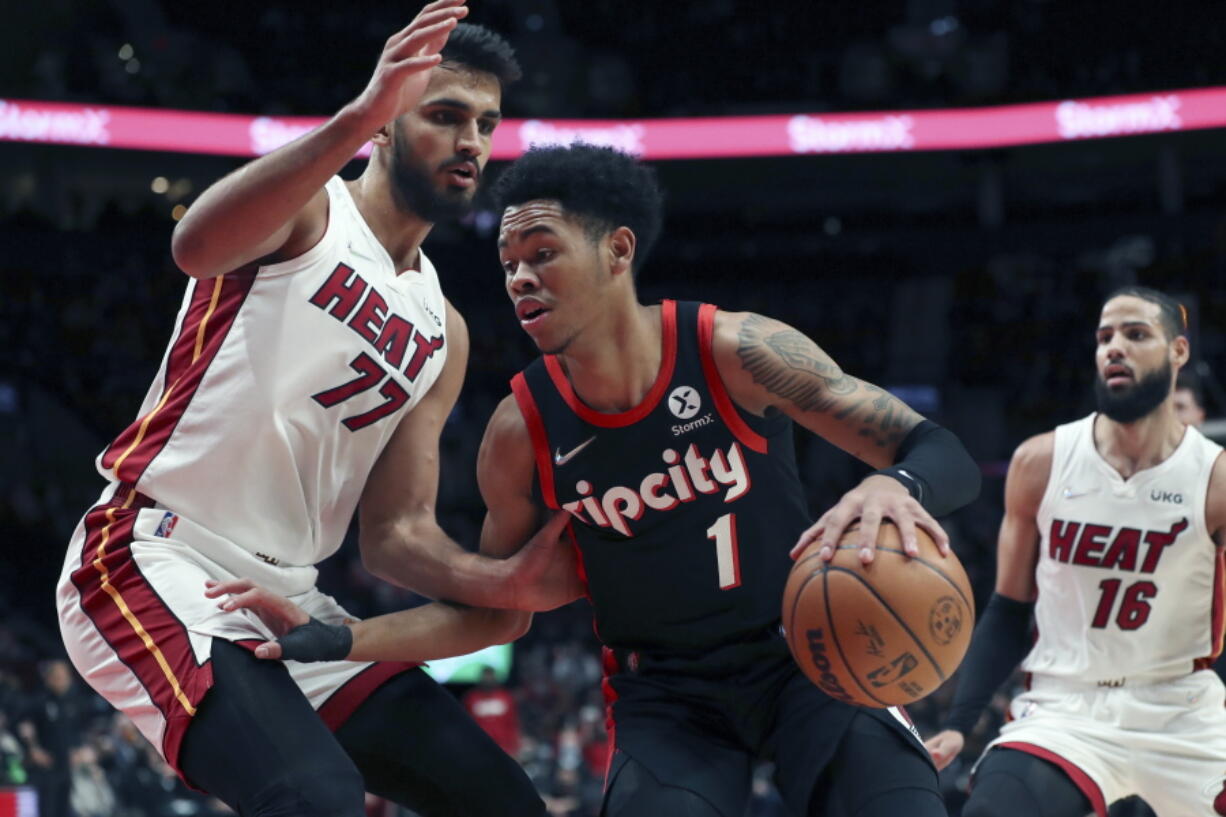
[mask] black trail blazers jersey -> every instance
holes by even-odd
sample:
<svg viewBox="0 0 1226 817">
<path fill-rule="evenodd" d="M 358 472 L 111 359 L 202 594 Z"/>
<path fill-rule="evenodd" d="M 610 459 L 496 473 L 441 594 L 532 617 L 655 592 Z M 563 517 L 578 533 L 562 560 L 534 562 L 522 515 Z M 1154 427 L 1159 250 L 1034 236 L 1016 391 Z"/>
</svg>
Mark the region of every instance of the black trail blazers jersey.
<svg viewBox="0 0 1226 817">
<path fill-rule="evenodd" d="M 796 467 L 791 420 L 781 414 L 765 419 L 739 412 L 728 395 L 716 368 L 711 349 L 716 306 L 663 301 L 663 360 L 655 383 L 638 407 L 619 414 L 598 413 L 580 402 L 555 356 L 542 356 L 512 380 L 512 390 L 529 429 L 535 453 L 539 494 L 549 508 L 569 510 L 599 635 L 610 647 L 690 651 L 739 640 L 779 621 L 783 588 L 792 563 L 787 552 L 810 521 Z"/>
</svg>

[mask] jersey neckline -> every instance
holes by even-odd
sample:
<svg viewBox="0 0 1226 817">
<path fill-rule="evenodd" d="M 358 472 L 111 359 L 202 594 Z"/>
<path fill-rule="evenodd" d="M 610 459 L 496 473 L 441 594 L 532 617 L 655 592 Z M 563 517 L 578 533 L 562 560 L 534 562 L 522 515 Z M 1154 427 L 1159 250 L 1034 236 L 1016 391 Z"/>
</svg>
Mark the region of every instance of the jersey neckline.
<svg viewBox="0 0 1226 817">
<path fill-rule="evenodd" d="M 1088 433 L 1084 439 L 1097 462 L 1113 481 L 1124 486 L 1140 484 L 1169 469 L 1170 465 L 1188 448 L 1192 445 L 1191 441 L 1195 436 L 1189 432 L 1194 431 L 1193 427 L 1186 425 L 1180 441 L 1168 456 L 1160 462 L 1136 472 L 1128 477 L 1124 477 L 1106 458 L 1098 448 L 1095 439 L 1095 428 L 1100 412 L 1094 412 L 1089 416 Z"/>
<path fill-rule="evenodd" d="M 556 355 L 546 355 L 543 359 L 547 372 L 562 398 L 574 413 L 591 425 L 608 428 L 624 427 L 639 422 L 650 414 L 658 405 L 671 381 L 675 367 L 677 343 L 676 322 L 676 301 L 666 299 L 661 302 L 662 348 L 661 364 L 654 383 L 638 405 L 623 412 L 607 413 L 597 411 L 584 403 L 574 390 Z"/>
<path fill-rule="evenodd" d="M 396 263 L 373 231 L 363 215 L 345 180 L 337 176 L 339 182 L 338 189 L 343 192 L 346 205 L 350 208 L 358 223 L 373 247 L 382 254 L 393 274 L 392 283 L 414 283 L 438 276 L 427 256 L 422 247 L 418 248 L 418 268 L 398 269 Z"/>
</svg>

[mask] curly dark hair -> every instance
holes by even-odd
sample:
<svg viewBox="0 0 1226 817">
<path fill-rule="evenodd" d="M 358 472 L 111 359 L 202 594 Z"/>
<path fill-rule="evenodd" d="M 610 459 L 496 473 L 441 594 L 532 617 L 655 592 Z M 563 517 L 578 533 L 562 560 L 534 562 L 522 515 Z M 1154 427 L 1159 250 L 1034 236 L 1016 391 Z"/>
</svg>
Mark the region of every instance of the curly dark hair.
<svg viewBox="0 0 1226 817">
<path fill-rule="evenodd" d="M 634 271 L 641 268 L 660 233 L 662 223 L 663 195 L 653 169 L 627 154 L 610 148 L 577 143 L 569 146 L 536 147 L 529 150 L 502 173 L 493 188 L 493 196 L 498 210 L 536 200 L 557 200 L 566 214 L 574 217 L 583 224 L 592 240 L 596 241 L 621 226 L 628 227 L 636 237 Z"/>
<path fill-rule="evenodd" d="M 1109 301 L 1122 296 L 1132 296 L 1152 303 L 1160 307 L 1160 320 L 1168 341 L 1180 336 L 1188 334 L 1187 317 L 1186 309 L 1177 300 L 1162 292 L 1148 287 L 1137 285 L 1127 285 L 1112 291 L 1103 302 L 1104 306 Z"/>
<path fill-rule="evenodd" d="M 494 75 L 504 88 L 522 77 L 522 71 L 511 45 L 499 34 L 481 25 L 461 23 L 451 33 L 441 53 L 444 62 L 454 63 Z"/>
</svg>

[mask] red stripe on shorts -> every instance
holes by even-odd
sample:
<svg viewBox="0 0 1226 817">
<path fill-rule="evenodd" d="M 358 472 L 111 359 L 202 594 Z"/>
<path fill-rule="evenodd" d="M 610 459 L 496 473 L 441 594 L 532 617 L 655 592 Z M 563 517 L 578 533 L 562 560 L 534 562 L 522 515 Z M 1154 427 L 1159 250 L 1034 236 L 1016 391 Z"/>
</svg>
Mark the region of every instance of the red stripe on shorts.
<svg viewBox="0 0 1226 817">
<path fill-rule="evenodd" d="M 1107 805 L 1103 794 L 1097 783 L 1077 765 L 1060 755 L 1048 749 L 1031 743 L 1019 741 L 997 743 L 994 748 L 1007 748 L 1027 753 L 1052 763 L 1060 768 L 1089 800 L 1097 817 L 1107 817 Z"/>
<path fill-rule="evenodd" d="M 166 721 L 162 750 L 169 764 L 177 770 L 177 757 L 187 725 L 213 681 L 211 664 L 198 665 L 186 627 L 174 615 L 140 571 L 129 549 L 138 512 L 154 503 L 129 485 L 121 485 L 110 502 L 92 509 L 85 516 L 86 535 L 81 564 L 70 576 L 79 593 L 81 607 L 125 666 L 132 671 Z"/>
<path fill-rule="evenodd" d="M 421 666 L 418 662 L 375 662 L 348 680 L 334 691 L 330 695 L 317 710 L 320 717 L 332 732 L 341 727 L 357 709 L 376 689 L 396 675 Z"/>
</svg>

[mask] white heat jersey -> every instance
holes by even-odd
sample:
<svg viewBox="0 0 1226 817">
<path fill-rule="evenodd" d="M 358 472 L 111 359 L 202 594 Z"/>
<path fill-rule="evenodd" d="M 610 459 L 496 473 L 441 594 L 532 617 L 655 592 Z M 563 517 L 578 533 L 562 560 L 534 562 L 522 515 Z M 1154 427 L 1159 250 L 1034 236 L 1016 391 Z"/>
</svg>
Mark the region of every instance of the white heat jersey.
<svg viewBox="0 0 1226 817">
<path fill-rule="evenodd" d="M 163 507 L 272 564 L 304 566 L 319 562 L 339 548 L 371 468 L 401 419 L 430 389 L 446 361 L 445 304 L 435 269 L 422 253 L 419 269 L 399 272 L 360 214 L 343 181 L 336 176 L 325 185 L 330 203 L 327 230 L 318 244 L 300 257 L 268 266 L 254 265 L 214 279 L 189 284 L 170 345 L 141 409 L 141 416 L 98 457 L 97 467 L 108 479 L 130 484 Z"/>
<path fill-rule="evenodd" d="M 1223 624 L 1223 561 L 1207 529 L 1204 513 L 1210 474 L 1221 448 L 1190 426 L 1170 458 L 1125 480 L 1097 451 L 1093 437 L 1093 415 L 1056 428 L 1051 475 L 1039 509 L 1040 552 L 1036 573 L 1038 592 L 1036 608 L 1037 640 L 1021 668 L 1036 675 L 1104 685 L 1136 680 L 1170 678 L 1206 666 L 1221 651 Z"/>
</svg>

